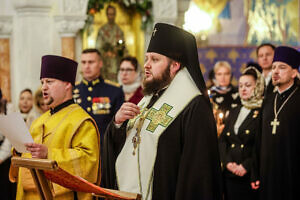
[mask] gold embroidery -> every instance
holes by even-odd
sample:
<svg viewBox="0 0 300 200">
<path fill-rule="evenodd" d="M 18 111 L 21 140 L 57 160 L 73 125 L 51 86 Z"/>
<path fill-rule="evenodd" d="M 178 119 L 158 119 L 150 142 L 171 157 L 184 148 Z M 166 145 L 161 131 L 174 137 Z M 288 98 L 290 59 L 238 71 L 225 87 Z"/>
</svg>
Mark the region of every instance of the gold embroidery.
<svg viewBox="0 0 300 200">
<path fill-rule="evenodd" d="M 148 120 L 149 118 L 150 122 L 146 129 L 147 130 L 151 132 L 154 132 L 156 128 L 160 125 L 164 127 L 167 127 L 172 120 L 173 118 L 167 115 L 168 113 L 173 107 L 165 103 L 164 103 L 159 110 L 154 109 L 156 108 L 151 108 L 148 115 L 147 114 L 147 118 Z"/>
</svg>

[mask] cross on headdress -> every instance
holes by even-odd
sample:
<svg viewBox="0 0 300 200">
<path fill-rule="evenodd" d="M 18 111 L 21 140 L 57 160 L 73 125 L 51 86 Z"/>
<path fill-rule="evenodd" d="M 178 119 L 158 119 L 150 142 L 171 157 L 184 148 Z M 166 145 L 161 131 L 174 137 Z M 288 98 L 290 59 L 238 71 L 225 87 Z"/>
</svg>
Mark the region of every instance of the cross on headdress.
<svg viewBox="0 0 300 200">
<path fill-rule="evenodd" d="M 155 35 L 156 31 L 158 31 L 157 28 L 154 28 L 152 35 L 153 38 Z"/>
</svg>

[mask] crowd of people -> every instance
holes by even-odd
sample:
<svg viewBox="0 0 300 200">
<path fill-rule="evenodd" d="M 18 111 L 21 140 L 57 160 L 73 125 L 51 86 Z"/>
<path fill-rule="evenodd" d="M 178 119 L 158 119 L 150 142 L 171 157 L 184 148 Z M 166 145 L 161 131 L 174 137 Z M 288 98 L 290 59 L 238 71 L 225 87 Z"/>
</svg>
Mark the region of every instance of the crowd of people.
<svg viewBox="0 0 300 200">
<path fill-rule="evenodd" d="M 230 64 L 225 61 L 220 61 L 215 64 L 211 76 L 213 84 L 207 89 L 200 69 L 195 36 L 177 27 L 167 24 L 159 23 L 155 25 L 145 57 L 144 69 L 140 67 L 136 58 L 131 56 L 121 58 L 117 77 L 118 83 L 103 78 L 101 69 L 106 67 L 103 63 L 103 54 L 97 49 L 84 49 L 81 55 L 81 63 L 82 81 L 75 82 L 78 62 L 60 56 L 48 55 L 42 57 L 40 77 L 42 85 L 40 89 L 34 93 L 29 89 L 22 90 L 19 97 L 18 110 L 22 115 L 35 142 L 25 144 L 29 153 L 21 153 L 11 149 L 9 141 L 0 134 L 0 155 L 1 177 L 1 182 L 7 186 L 7 199 L 35 199 L 39 197 L 28 170 L 20 168 L 12 181 L 17 182 L 17 186 L 7 180 L 11 156 L 17 156 L 56 160 L 59 166 L 70 173 L 81 177 L 92 183 L 108 188 L 141 194 L 143 200 L 156 199 L 170 199 L 241 200 L 296 199 L 299 193 L 295 182 L 299 179 L 299 146 L 297 142 L 299 138 L 300 101 L 299 78 L 300 53 L 294 48 L 283 46 L 276 47 L 267 43 L 256 47 L 257 63 L 250 62 L 240 75 L 237 88 L 231 83 L 232 71 Z M 91 194 L 70 191 L 56 184 L 52 184 L 56 199 L 93 199 Z M 10 113 L 0 90 L 1 114 Z M 223 114 L 221 122 L 219 113 Z"/>
</svg>

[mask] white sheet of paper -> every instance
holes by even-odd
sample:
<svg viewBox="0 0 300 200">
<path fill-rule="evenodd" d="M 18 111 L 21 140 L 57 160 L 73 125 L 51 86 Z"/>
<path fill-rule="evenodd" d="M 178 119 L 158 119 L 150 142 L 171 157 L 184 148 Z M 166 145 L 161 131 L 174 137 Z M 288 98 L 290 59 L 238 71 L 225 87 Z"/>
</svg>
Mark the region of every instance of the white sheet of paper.
<svg viewBox="0 0 300 200">
<path fill-rule="evenodd" d="M 0 133 L 6 137 L 17 151 L 23 153 L 28 152 L 24 144 L 27 143 L 32 143 L 34 142 L 32 137 L 25 123 L 23 118 L 20 113 L 16 112 L 6 115 L 0 115 Z"/>
</svg>

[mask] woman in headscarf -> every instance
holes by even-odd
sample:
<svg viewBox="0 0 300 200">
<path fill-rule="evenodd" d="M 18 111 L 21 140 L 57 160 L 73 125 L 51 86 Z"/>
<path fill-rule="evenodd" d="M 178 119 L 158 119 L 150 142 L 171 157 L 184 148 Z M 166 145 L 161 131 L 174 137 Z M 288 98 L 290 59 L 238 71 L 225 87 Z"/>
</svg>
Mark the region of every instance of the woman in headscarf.
<svg viewBox="0 0 300 200">
<path fill-rule="evenodd" d="M 28 129 L 31 125 L 31 124 L 39 115 L 33 107 L 33 95 L 31 90 L 27 88 L 20 92 L 19 101 L 18 107 L 21 114 L 22 115 L 25 122 L 28 127 Z"/>
<path fill-rule="evenodd" d="M 231 110 L 225 125 L 225 127 L 220 136 L 219 140 L 221 161 L 223 167 L 224 193 L 226 200 L 250 200 L 257 199 L 256 191 L 251 188 L 250 179 L 253 168 L 254 156 L 255 148 L 254 144 L 255 138 L 260 132 L 259 120 L 260 116 L 260 111 L 263 99 L 264 85 L 264 80 L 259 71 L 255 67 L 247 67 L 239 79 L 239 97 L 240 95 L 242 105 L 238 106 Z"/>
</svg>

